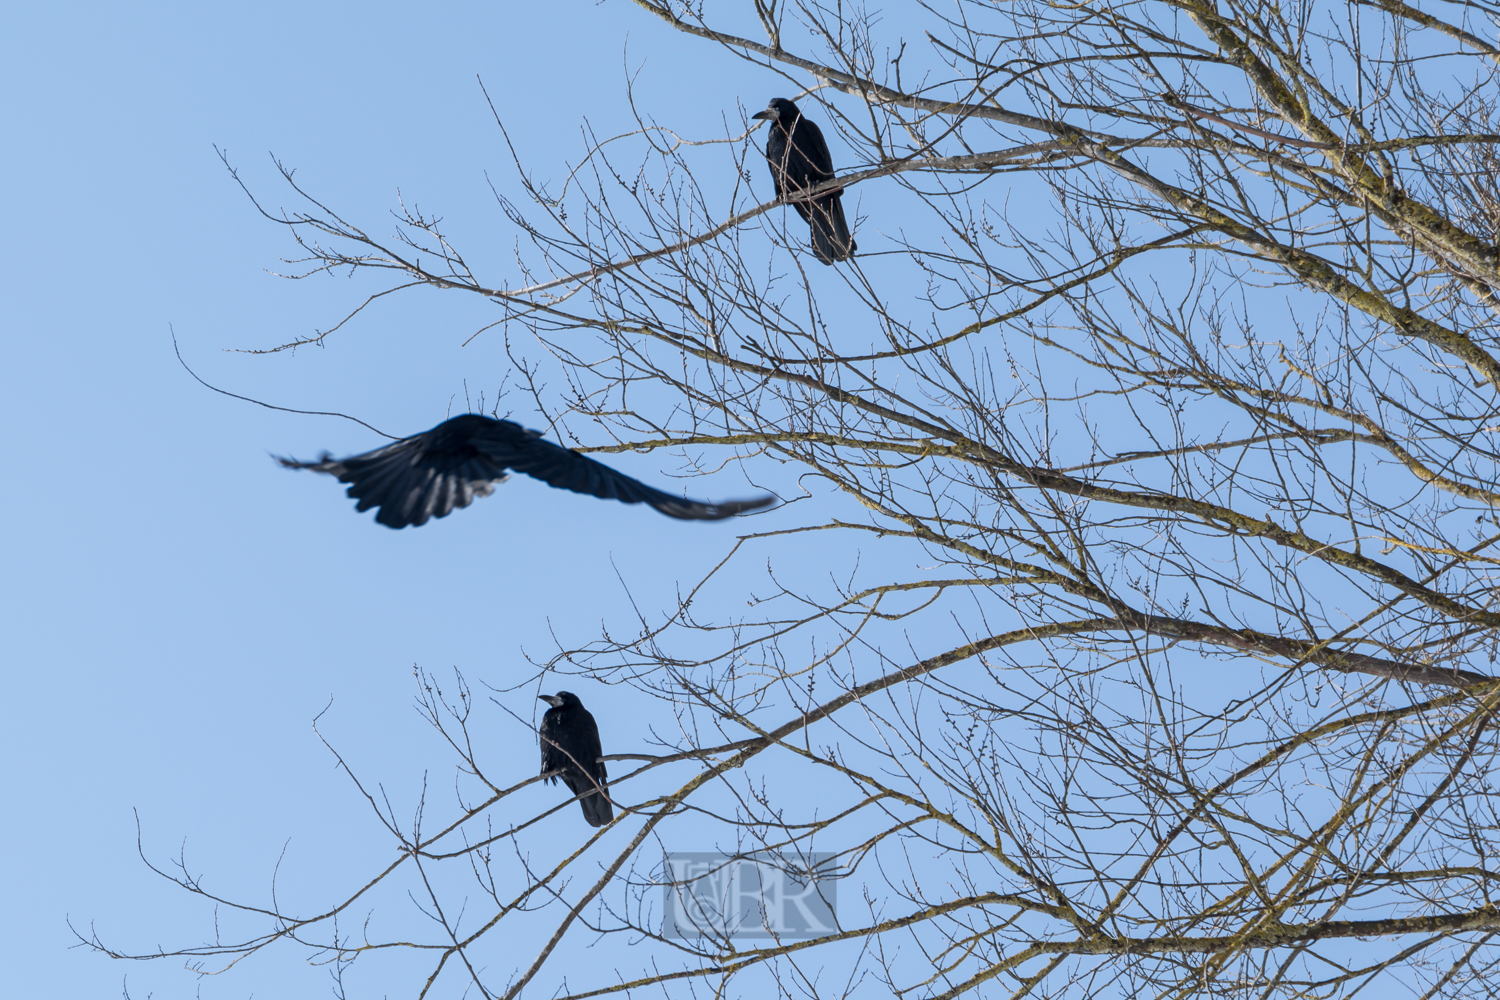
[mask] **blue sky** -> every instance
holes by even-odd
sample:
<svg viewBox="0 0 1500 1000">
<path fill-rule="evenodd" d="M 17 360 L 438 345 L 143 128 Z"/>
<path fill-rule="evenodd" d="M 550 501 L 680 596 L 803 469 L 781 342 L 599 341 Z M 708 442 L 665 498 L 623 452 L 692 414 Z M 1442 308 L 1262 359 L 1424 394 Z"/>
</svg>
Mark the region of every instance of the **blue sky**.
<svg viewBox="0 0 1500 1000">
<path fill-rule="evenodd" d="M 172 997 L 329 996 L 329 976 L 290 947 L 250 958 L 227 975 L 198 980 L 177 962 L 119 963 L 73 946 L 68 920 L 128 952 L 200 943 L 213 932 L 213 911 L 148 871 L 136 848 L 161 865 L 181 856 L 210 890 L 235 899 L 266 899 L 273 869 L 282 905 L 302 911 L 330 902 L 393 856 L 364 802 L 315 735 L 310 721 L 407 817 L 426 785 L 449 806 L 454 762 L 414 709 L 413 667 L 468 676 L 484 708 L 477 752 L 516 781 L 536 771 L 534 659 L 608 631 L 628 634 L 721 560 L 737 534 L 862 515 L 821 496 L 727 525 L 678 524 L 647 511 L 570 496 L 522 478 L 457 516 L 400 533 L 377 527 L 326 477 L 280 471 L 269 456 L 362 452 L 381 440 L 349 421 L 271 411 L 209 392 L 180 368 L 172 347 L 209 383 L 284 407 L 350 413 L 396 435 L 416 432 L 507 387 L 500 410 L 540 426 L 532 400 L 516 390 L 501 336 L 467 337 L 497 314 L 477 297 L 423 290 L 382 300 L 322 346 L 269 355 L 245 354 L 327 329 L 378 286 L 336 275 L 291 282 L 270 274 L 296 249 L 284 230 L 261 217 L 223 167 L 217 146 L 269 209 L 293 204 L 270 155 L 346 217 L 383 234 L 399 198 L 446 219 L 456 241 L 504 285 L 518 280 L 507 258 L 515 237 L 489 187 L 520 197 L 509 153 L 478 83 L 482 78 L 532 176 L 556 184 L 583 155 L 585 126 L 607 136 L 634 127 L 625 82 L 633 76 L 635 105 L 688 137 L 714 137 L 792 85 L 658 24 L 626 1 L 541 4 L 259 4 L 252 7 L 13 5 L 0 14 L 5 223 L 0 401 L 9 435 L 0 629 L 5 661 L 4 750 L 0 957 L 14 996 L 97 997 Z M 672 721 L 651 698 L 586 677 L 543 683 L 576 691 L 598 713 L 607 751 L 626 751 Z M 919 234 L 915 195 L 878 182 L 853 192 L 851 218 L 878 197 L 878 219 L 857 226 L 864 266 L 880 278 L 882 236 Z M 782 583 L 847 575 L 904 556 L 824 540 L 773 566 Z M 767 460 L 690 482 L 692 496 L 800 495 L 796 471 Z M 416 964 L 383 957 L 357 964 L 352 995 L 408 995 Z M 766 555 L 750 548 L 704 599 L 737 602 L 768 591 Z M 610 455 L 616 468 L 674 490 L 681 455 Z M 895 632 L 890 656 L 925 655 L 973 606 L 911 641 Z M 994 198 L 1020 214 L 1045 201 L 1013 174 Z M 572 814 L 544 828 L 560 849 L 585 832 Z M 1187 669 L 1181 683 L 1217 689 L 1228 671 Z M 516 807 L 536 810 L 556 802 L 558 789 L 532 788 Z M 1089 443 L 1057 427 L 1059 449 L 1087 461 Z M 970 663 L 943 675 L 955 687 L 987 678 Z M 996 616 L 986 629 L 1012 613 L 1003 595 L 984 594 Z M 1211 433 L 1223 416 L 1198 411 L 1193 433 Z M 1090 403 L 1105 436 L 1112 432 L 1109 403 Z M 1001 332 L 981 350 L 1007 350 Z M 619 941 L 590 953 L 607 962 Z"/>
<path fill-rule="evenodd" d="M 553 632 L 585 638 L 631 614 L 616 569 L 638 599 L 655 608 L 724 554 L 736 525 L 678 525 L 645 510 L 562 497 L 530 481 L 511 483 L 470 511 L 414 532 L 377 528 L 327 478 L 278 471 L 268 455 L 362 451 L 380 441 L 345 421 L 272 412 L 207 392 L 176 364 L 168 327 L 199 374 L 224 388 L 290 407 L 350 412 L 398 435 L 427 427 L 505 380 L 507 363 L 498 341 L 461 342 L 494 307 L 424 292 L 388 303 L 325 348 L 259 357 L 226 350 L 267 347 L 331 324 L 360 297 L 343 277 L 289 282 L 267 274 L 292 247 L 285 234 L 258 216 L 217 159 L 220 146 L 273 207 L 283 201 L 269 151 L 355 219 L 380 222 L 403 192 L 477 238 L 502 228 L 484 173 L 505 181 L 509 162 L 475 77 L 499 98 L 507 127 L 541 178 L 578 159 L 585 116 L 606 128 L 627 120 L 625 65 L 639 69 L 638 100 L 671 102 L 676 125 L 721 131 L 719 116 L 785 88 L 723 58 L 706 84 L 683 89 L 682 76 L 714 54 L 657 26 L 628 4 L 561 1 L 547 4 L 267 4 L 9 5 L 0 17 L 5 213 L 0 401 L 9 438 L 4 541 L 4 833 L 0 956 L 10 996 L 118 997 L 127 975 L 132 997 L 327 996 L 328 977 L 290 953 L 251 959 L 229 975 L 199 981 L 173 962 L 117 963 L 71 946 L 67 918 L 127 950 L 195 943 L 210 933 L 211 915 L 145 869 L 136 854 L 136 815 L 148 855 L 165 862 L 185 846 L 188 865 L 228 895 L 262 896 L 285 844 L 281 886 L 342 884 L 388 849 L 309 724 L 331 702 L 322 730 L 408 809 L 427 769 L 442 786 L 452 769 L 413 709 L 413 663 L 499 685 L 522 673 L 522 652 L 550 653 Z M 518 725 L 484 734 L 524 777 L 535 767 L 534 736 Z M 669 456 L 622 455 L 614 464 L 656 482 L 675 467 Z M 752 489 L 732 468 L 693 486 L 698 495 L 735 496 Z M 520 691 L 506 703 L 526 714 L 535 692 Z M 516 418 L 536 422 L 524 399 L 515 399 Z"/>
</svg>

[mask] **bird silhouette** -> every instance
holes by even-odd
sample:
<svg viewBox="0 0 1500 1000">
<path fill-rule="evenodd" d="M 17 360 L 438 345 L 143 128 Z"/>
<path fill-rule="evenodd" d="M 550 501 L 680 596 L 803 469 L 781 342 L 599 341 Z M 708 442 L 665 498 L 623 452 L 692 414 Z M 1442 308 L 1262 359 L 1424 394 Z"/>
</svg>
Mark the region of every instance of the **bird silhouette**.
<svg viewBox="0 0 1500 1000">
<path fill-rule="evenodd" d="M 543 773 L 561 771 L 548 778 L 550 784 L 560 779 L 573 795 L 578 796 L 586 821 L 593 827 L 605 826 L 614 817 L 607 791 L 607 775 L 605 763 L 598 759 L 602 754 L 598 728 L 592 715 L 585 709 L 577 695 L 562 690 L 555 695 L 540 695 L 551 707 L 545 712 L 539 730 Z"/>
<path fill-rule="evenodd" d="M 449 419 L 429 430 L 365 453 L 337 460 L 325 452 L 318 462 L 278 458 L 283 467 L 327 473 L 350 485 L 346 495 L 358 500 L 357 512 L 377 508 L 376 521 L 391 528 L 424 525 L 429 519 L 442 517 L 487 495 L 512 472 L 524 473 L 557 488 L 630 504 L 645 503 L 669 517 L 686 520 L 719 520 L 773 503 L 773 496 L 711 504 L 682 498 L 646 485 L 584 455 L 544 439 L 539 432 L 510 421 L 468 414 Z"/>
<path fill-rule="evenodd" d="M 831 156 L 818 126 L 805 118 L 793 102 L 783 98 L 772 98 L 767 109 L 751 117 L 771 121 L 765 152 L 778 196 L 785 200 L 835 178 Z M 851 237 L 841 203 L 842 187 L 819 194 L 816 198 L 790 202 L 802 217 L 810 223 L 814 253 L 825 265 L 849 259 L 858 248 Z"/>
</svg>

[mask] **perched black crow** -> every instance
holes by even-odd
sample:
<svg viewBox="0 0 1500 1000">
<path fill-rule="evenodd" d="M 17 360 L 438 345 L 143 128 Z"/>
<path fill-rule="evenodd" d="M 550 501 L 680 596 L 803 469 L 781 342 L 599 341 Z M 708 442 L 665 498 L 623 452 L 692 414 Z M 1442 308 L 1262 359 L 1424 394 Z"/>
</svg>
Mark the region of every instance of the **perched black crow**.
<svg viewBox="0 0 1500 1000">
<path fill-rule="evenodd" d="M 563 690 L 555 695 L 538 696 L 552 706 L 544 714 L 539 731 L 543 773 L 560 770 L 561 774 L 547 779 L 554 784 L 559 777 L 574 796 L 583 796 L 580 801 L 586 821 L 596 828 L 612 821 L 612 808 L 607 795 L 607 776 L 605 762 L 598 760 L 602 753 L 597 726 L 593 717 L 582 705 L 578 697 Z"/>
<path fill-rule="evenodd" d="M 425 524 L 430 518 L 443 516 L 493 492 L 494 485 L 507 479 L 507 471 L 522 472 L 557 488 L 632 504 L 644 502 L 669 517 L 692 520 L 717 520 L 770 505 L 772 496 L 715 504 L 683 499 L 646 485 L 581 454 L 543 439 L 540 433 L 510 421 L 471 414 L 454 417 L 425 432 L 360 455 L 335 460 L 326 452 L 317 463 L 277 458 L 284 467 L 327 473 L 350 485 L 347 495 L 358 500 L 357 511 L 379 508 L 375 520 L 391 528 Z"/>
<path fill-rule="evenodd" d="M 767 109 L 752 117 L 771 121 L 766 151 L 778 197 L 785 199 L 835 177 L 830 153 L 818 126 L 803 117 L 794 102 L 781 98 L 773 98 Z M 796 201 L 792 203 L 802 218 L 810 223 L 815 254 L 825 265 L 850 258 L 858 247 L 851 237 L 841 204 L 842 188 L 837 188 L 810 201 Z"/>
</svg>

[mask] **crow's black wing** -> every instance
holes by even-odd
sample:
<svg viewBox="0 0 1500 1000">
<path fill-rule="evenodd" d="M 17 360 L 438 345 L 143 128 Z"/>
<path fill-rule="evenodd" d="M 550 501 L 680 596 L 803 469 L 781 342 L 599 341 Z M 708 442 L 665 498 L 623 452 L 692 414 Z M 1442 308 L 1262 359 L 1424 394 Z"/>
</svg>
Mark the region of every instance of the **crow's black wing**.
<svg viewBox="0 0 1500 1000">
<path fill-rule="evenodd" d="M 823 263 L 828 264 L 849 258 L 855 250 L 841 204 L 841 190 L 835 190 L 817 198 L 811 203 L 810 210 L 801 213 L 810 222 L 815 254 Z M 835 176 L 831 156 L 820 129 L 815 123 L 802 119 L 794 135 L 794 141 L 807 166 L 809 184 L 817 184 L 830 180 Z"/>
<path fill-rule="evenodd" d="M 490 425 L 509 425 L 511 436 L 523 439 L 528 432 L 516 424 L 475 415 L 465 415 L 448 420 L 425 432 L 369 452 L 337 460 L 326 454 L 317 462 L 306 463 L 282 458 L 278 460 L 284 467 L 324 472 L 350 484 L 347 495 L 358 500 L 356 511 L 378 508 L 375 521 L 392 528 L 424 525 L 430 518 L 442 517 L 492 493 L 496 484 L 507 479 L 505 466 L 474 445 L 476 435 L 497 433 Z"/>
<path fill-rule="evenodd" d="M 814 183 L 830 180 L 834 177 L 834 170 L 830 153 L 820 129 L 815 123 L 803 118 L 799 122 L 794 134 L 794 141 L 807 166 L 809 180 Z"/>
<path fill-rule="evenodd" d="M 596 722 L 587 710 L 580 708 L 573 713 L 579 762 L 589 777 L 575 776 L 578 783 L 568 782 L 569 788 L 577 795 L 582 795 L 580 802 L 586 821 L 593 827 L 606 825 L 613 820 L 611 804 L 607 795 L 607 770 L 605 762 L 598 759 L 603 753 Z"/>
<path fill-rule="evenodd" d="M 645 503 L 661 513 L 677 519 L 717 520 L 766 506 L 774 500 L 768 496 L 747 500 L 728 501 L 716 504 L 684 499 L 646 485 L 588 457 L 544 439 L 536 431 L 527 431 L 525 439 L 476 437 L 475 446 L 498 464 L 541 480 L 553 487 L 629 504 Z"/>
<path fill-rule="evenodd" d="M 577 720 L 576 725 L 578 742 L 580 747 L 580 762 L 584 768 L 601 786 L 607 784 L 607 770 L 605 762 L 599 759 L 602 755 L 602 747 L 597 725 L 592 715 L 586 709 L 576 709 Z"/>
<path fill-rule="evenodd" d="M 784 199 L 802 188 L 805 168 L 802 158 L 794 153 L 787 133 L 778 122 L 772 122 L 767 141 L 766 153 L 778 199 Z M 805 221 L 810 221 L 806 203 L 801 201 L 792 203 L 794 208 Z M 797 164 L 791 162 L 795 157 Z"/>
<path fill-rule="evenodd" d="M 820 129 L 815 123 L 799 117 L 789 135 L 776 124 L 770 129 L 766 154 L 770 161 L 778 195 L 784 199 L 835 177 L 830 153 Z M 819 196 L 811 203 L 801 200 L 790 202 L 798 213 L 811 227 L 815 255 L 826 265 L 848 259 L 855 250 L 842 209 L 839 189 Z"/>
<path fill-rule="evenodd" d="M 799 117 L 789 134 L 779 122 L 773 123 L 768 139 L 766 154 L 769 161 L 778 196 L 784 200 L 805 192 L 808 188 L 832 177 L 831 161 L 817 126 Z M 807 200 L 797 200 L 790 203 L 804 221 L 811 223 L 813 219 Z"/>
<path fill-rule="evenodd" d="M 687 500 L 657 490 L 582 455 L 543 439 L 540 433 L 510 421 L 469 414 L 450 419 L 425 432 L 366 453 L 338 460 L 327 455 L 312 463 L 278 459 L 286 467 L 324 472 L 350 484 L 347 495 L 358 500 L 357 511 L 378 508 L 376 521 L 394 529 L 425 524 L 429 519 L 446 515 L 492 493 L 495 485 L 507 479 L 507 469 L 523 472 L 558 488 L 632 504 L 645 502 L 663 514 L 680 519 L 716 520 L 769 505 L 773 497 L 713 504 Z"/>
</svg>

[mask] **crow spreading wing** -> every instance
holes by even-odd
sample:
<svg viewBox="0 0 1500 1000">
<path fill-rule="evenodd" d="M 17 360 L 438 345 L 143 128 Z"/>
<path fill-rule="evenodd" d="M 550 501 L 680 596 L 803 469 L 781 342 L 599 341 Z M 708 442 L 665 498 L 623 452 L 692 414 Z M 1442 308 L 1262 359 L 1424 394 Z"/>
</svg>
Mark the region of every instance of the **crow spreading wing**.
<svg viewBox="0 0 1500 1000">
<path fill-rule="evenodd" d="M 278 458 L 283 467 L 324 472 L 350 484 L 347 495 L 358 500 L 357 512 L 377 507 L 376 521 L 393 529 L 425 524 L 430 518 L 442 517 L 487 495 L 512 472 L 524 473 L 557 488 L 630 504 L 645 503 L 669 517 L 688 520 L 718 520 L 772 504 L 772 496 L 716 504 L 684 499 L 646 485 L 588 457 L 544 439 L 540 433 L 510 421 L 469 414 L 450 419 L 429 430 L 363 454 L 336 460 L 326 453 L 317 463 Z"/>
</svg>

